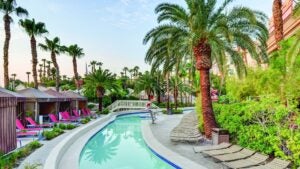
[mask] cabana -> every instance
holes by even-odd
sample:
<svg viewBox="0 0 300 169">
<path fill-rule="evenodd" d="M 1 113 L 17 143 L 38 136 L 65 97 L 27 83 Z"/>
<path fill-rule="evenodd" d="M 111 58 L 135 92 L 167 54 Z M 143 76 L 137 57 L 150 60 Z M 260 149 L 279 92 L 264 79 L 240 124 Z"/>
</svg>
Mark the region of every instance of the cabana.
<svg viewBox="0 0 300 169">
<path fill-rule="evenodd" d="M 56 108 L 57 112 L 66 111 L 67 109 L 70 113 L 71 111 L 71 98 L 67 96 L 52 89 L 49 89 L 45 91 L 44 92 L 52 96 L 57 98 L 57 106 Z"/>
<path fill-rule="evenodd" d="M 15 120 L 16 122 L 16 116 L 17 98 L 14 96 L 0 91 L 0 151 L 6 153 L 7 153 L 13 150 L 17 147 L 16 136 L 16 125 Z"/>
<path fill-rule="evenodd" d="M 25 97 L 22 95 L 15 92 L 10 91 L 6 89 L 0 87 L 0 92 L 5 93 L 9 95 L 13 96 L 17 98 L 17 104 L 16 117 L 21 120 L 24 125 L 26 123 L 25 116 L 25 108 L 24 110 Z"/>
<path fill-rule="evenodd" d="M 71 98 L 71 108 L 74 109 L 82 109 L 87 107 L 87 98 L 83 96 L 72 91 L 66 91 L 61 93 L 67 97 Z"/>
<path fill-rule="evenodd" d="M 26 88 L 28 89 L 24 89 L 17 92 L 18 93 L 24 96 L 25 96 L 26 100 L 25 105 L 25 111 L 34 113 L 32 115 L 32 116 L 41 123 L 43 122 L 42 119 L 38 119 L 39 115 L 47 115 L 51 113 L 57 113 L 56 110 L 56 106 L 57 98 L 39 90 L 31 88 Z"/>
</svg>

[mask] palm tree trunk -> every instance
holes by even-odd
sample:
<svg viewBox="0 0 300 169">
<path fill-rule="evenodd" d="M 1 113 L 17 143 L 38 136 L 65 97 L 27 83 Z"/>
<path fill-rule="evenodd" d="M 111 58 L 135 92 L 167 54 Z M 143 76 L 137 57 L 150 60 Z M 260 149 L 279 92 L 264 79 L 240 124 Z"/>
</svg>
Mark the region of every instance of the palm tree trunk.
<svg viewBox="0 0 300 169">
<path fill-rule="evenodd" d="M 273 3 L 273 17 L 275 36 L 276 42 L 279 43 L 284 37 L 283 30 L 283 26 L 282 9 L 282 1 L 280 0 L 274 0 Z"/>
<path fill-rule="evenodd" d="M 103 104 L 102 103 L 103 97 L 98 97 L 98 109 L 101 113 L 102 111 Z"/>
<path fill-rule="evenodd" d="M 170 114 L 170 98 L 169 94 L 170 90 L 169 81 L 169 71 L 167 74 L 167 88 L 166 86 L 167 90 L 167 107 L 166 105 L 167 109 L 168 114 Z"/>
<path fill-rule="evenodd" d="M 37 56 L 38 58 L 37 54 L 36 45 L 36 40 L 34 36 L 32 36 L 31 39 L 31 44 L 32 60 L 32 73 L 34 81 L 34 88 L 38 89 L 38 81 L 37 72 L 36 68 L 38 63 Z"/>
<path fill-rule="evenodd" d="M 211 96 L 210 91 L 210 72 L 209 72 L 212 66 L 211 59 L 211 50 L 210 45 L 205 42 L 207 41 L 202 39 L 198 45 L 194 48 L 194 54 L 196 58 L 196 67 L 199 72 L 200 70 L 200 84 L 202 111 L 204 123 L 204 127 L 205 135 L 207 138 L 211 138 L 212 128 L 218 127 L 217 126 L 213 111 Z"/>
<path fill-rule="evenodd" d="M 60 73 L 58 64 L 56 58 L 56 54 L 53 52 L 51 52 L 51 58 L 54 66 L 56 70 L 56 91 L 59 92 L 59 88 L 60 78 Z"/>
<path fill-rule="evenodd" d="M 73 66 L 75 81 L 77 89 L 79 89 L 79 85 L 78 82 L 79 84 L 78 80 L 79 82 L 79 77 L 77 69 L 77 61 L 75 56 L 73 56 Z"/>
<path fill-rule="evenodd" d="M 4 87 L 7 88 L 9 87 L 9 72 L 8 68 L 9 62 L 9 45 L 11 36 L 10 27 L 10 19 L 9 15 L 5 14 L 3 19 L 4 21 L 5 37 L 5 39 L 3 51 L 4 53 L 3 58 L 4 74 Z"/>
</svg>

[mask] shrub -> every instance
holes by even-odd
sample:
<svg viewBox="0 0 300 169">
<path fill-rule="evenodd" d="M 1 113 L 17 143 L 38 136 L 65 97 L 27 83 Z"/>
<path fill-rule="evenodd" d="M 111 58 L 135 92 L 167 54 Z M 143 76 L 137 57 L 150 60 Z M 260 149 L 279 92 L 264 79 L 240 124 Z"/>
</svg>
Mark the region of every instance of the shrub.
<svg viewBox="0 0 300 169">
<path fill-rule="evenodd" d="M 0 157 L 0 168 L 3 169 L 17 168 L 18 161 L 19 161 L 25 157 L 29 155 L 38 148 L 42 146 L 38 141 L 33 141 L 27 145 L 7 155 L 1 156 Z"/>
<path fill-rule="evenodd" d="M 106 108 L 102 110 L 101 114 L 109 114 L 110 113 L 109 109 Z"/>
<path fill-rule="evenodd" d="M 61 129 L 64 130 L 71 130 L 77 127 L 73 124 L 63 124 L 61 123 L 56 127 Z"/>
<path fill-rule="evenodd" d="M 91 120 L 91 118 L 87 117 L 85 118 L 80 121 L 82 124 L 86 124 L 90 122 Z"/>
<path fill-rule="evenodd" d="M 45 137 L 46 140 L 51 140 L 56 137 L 64 133 L 64 131 L 62 129 L 58 128 L 53 128 L 53 129 L 49 131 L 45 131 L 41 134 Z"/>
<path fill-rule="evenodd" d="M 90 109 L 93 109 L 95 106 L 95 104 L 89 104 L 86 106 Z"/>
<path fill-rule="evenodd" d="M 204 128 L 203 117 L 201 108 L 202 108 L 201 104 L 196 104 L 196 112 L 199 120 L 199 124 L 198 125 L 199 131 L 203 133 L 204 132 Z M 200 93 L 199 95 L 196 99 L 196 103 L 201 103 L 201 98 Z"/>
<path fill-rule="evenodd" d="M 183 112 L 183 110 L 181 109 L 174 110 L 176 109 L 172 110 L 172 114 L 182 114 Z"/>
</svg>

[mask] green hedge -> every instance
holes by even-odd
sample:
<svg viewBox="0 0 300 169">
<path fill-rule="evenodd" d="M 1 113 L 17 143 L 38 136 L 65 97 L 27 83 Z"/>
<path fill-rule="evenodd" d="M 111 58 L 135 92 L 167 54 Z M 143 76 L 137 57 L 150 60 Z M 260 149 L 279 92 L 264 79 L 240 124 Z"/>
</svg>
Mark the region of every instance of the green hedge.
<svg viewBox="0 0 300 169">
<path fill-rule="evenodd" d="M 51 140 L 56 137 L 64 133 L 64 131 L 60 128 L 54 127 L 56 128 L 52 128 L 54 129 L 48 131 L 44 131 L 42 134 L 45 138 L 47 140 Z"/>
<path fill-rule="evenodd" d="M 294 103 L 287 106 L 281 103 L 280 98 L 273 97 L 264 97 L 254 100 L 241 101 L 239 103 L 223 104 L 214 103 L 214 110 L 218 124 L 223 128 L 228 130 L 230 134 L 232 142 L 259 152 L 275 156 L 283 159 L 292 161 L 296 166 L 300 166 L 300 126 L 300 114 Z"/>
<path fill-rule="evenodd" d="M 18 161 L 19 161 L 30 155 L 31 153 L 42 146 L 38 141 L 33 141 L 27 145 L 9 154 L 4 156 L 0 156 L 0 169 L 10 169 L 17 168 Z"/>
</svg>

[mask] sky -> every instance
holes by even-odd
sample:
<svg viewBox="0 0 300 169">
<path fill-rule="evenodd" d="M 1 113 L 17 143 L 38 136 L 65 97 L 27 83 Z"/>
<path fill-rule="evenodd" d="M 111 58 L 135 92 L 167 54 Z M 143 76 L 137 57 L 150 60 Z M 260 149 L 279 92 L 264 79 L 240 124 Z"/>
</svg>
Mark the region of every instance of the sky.
<svg viewBox="0 0 300 169">
<path fill-rule="evenodd" d="M 152 28 L 157 26 L 156 15 L 154 12 L 155 7 L 162 2 L 170 2 L 180 4 L 184 6 L 184 0 L 17 0 L 17 5 L 27 9 L 29 13 L 29 19 L 34 18 L 39 22 L 44 22 L 49 33 L 46 36 L 51 39 L 57 36 L 61 39 L 61 44 L 66 45 L 77 44 L 84 49 L 85 56 L 78 61 L 78 70 L 80 74 L 85 74 L 85 65 L 93 60 L 100 61 L 104 63 L 103 67 L 109 69 L 113 72 L 119 74 L 124 66 L 129 67 L 139 66 L 143 72 L 150 67 L 144 63 L 144 59 L 147 48 L 142 42 L 144 35 Z M 10 44 L 9 57 L 9 74 L 16 73 L 18 79 L 27 80 L 26 72 L 31 71 L 31 60 L 30 39 L 18 24 L 20 18 L 14 17 L 14 22 L 11 26 L 11 30 L 12 36 Z M 271 16 L 272 0 L 236 0 L 232 5 L 245 6 L 265 12 L 269 16 Z M 61 71 L 61 75 L 73 76 L 73 70 L 71 57 L 67 55 L 63 54 L 57 57 Z M 4 36 L 3 21 L 0 19 L 0 85 L 3 85 L 3 48 Z M 50 61 L 50 53 L 44 52 L 38 48 L 38 57 L 39 61 L 44 58 Z M 37 37 L 38 43 L 44 43 L 44 37 Z M 218 4 L 224 1 L 218 0 Z"/>
</svg>

